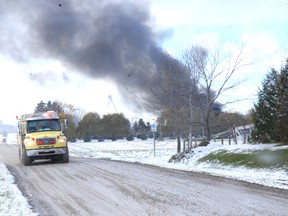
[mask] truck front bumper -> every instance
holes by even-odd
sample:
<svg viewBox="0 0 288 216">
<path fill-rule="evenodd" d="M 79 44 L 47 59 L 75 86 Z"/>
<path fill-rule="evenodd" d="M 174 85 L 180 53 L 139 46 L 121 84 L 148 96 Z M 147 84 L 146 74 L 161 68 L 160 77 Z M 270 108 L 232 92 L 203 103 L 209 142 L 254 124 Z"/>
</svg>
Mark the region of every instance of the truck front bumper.
<svg viewBox="0 0 288 216">
<path fill-rule="evenodd" d="M 39 156 L 57 155 L 62 155 L 66 153 L 67 149 L 68 148 L 48 148 L 46 149 L 41 149 L 27 150 L 26 152 L 28 157 Z"/>
</svg>

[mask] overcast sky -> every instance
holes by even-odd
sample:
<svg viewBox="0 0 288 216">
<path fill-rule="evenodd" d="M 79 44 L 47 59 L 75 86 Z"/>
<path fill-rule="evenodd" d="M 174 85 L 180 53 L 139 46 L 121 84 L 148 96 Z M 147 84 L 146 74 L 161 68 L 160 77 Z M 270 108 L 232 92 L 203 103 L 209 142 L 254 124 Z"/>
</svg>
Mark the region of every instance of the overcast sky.
<svg viewBox="0 0 288 216">
<path fill-rule="evenodd" d="M 288 34 L 287 26 L 288 22 L 288 0 L 244 0 L 240 1 L 222 0 L 188 0 L 178 1 L 168 0 L 134 1 L 112 1 L 105 0 L 100 3 L 90 0 L 81 1 L 55 0 L 44 1 L 32 0 L 1 0 L 0 5 L 0 60 L 1 68 L 0 79 L 1 109 L 0 120 L 7 124 L 16 124 L 15 116 L 34 111 L 35 106 L 41 101 L 56 100 L 74 105 L 85 111 L 93 111 L 102 115 L 113 112 L 123 112 L 127 118 L 141 118 L 145 112 L 136 108 L 129 100 L 133 88 L 138 94 L 143 93 L 148 84 L 155 85 L 153 81 L 141 79 L 141 70 L 137 70 L 133 64 L 137 63 L 136 59 L 148 57 L 155 59 L 160 58 L 163 52 L 168 52 L 175 58 L 180 58 L 181 52 L 192 44 L 198 44 L 209 47 L 216 44 L 221 47 L 232 46 L 237 47 L 245 43 L 245 54 L 256 61 L 237 72 L 233 80 L 247 80 L 242 85 L 230 92 L 225 93 L 219 101 L 225 103 L 230 98 L 241 99 L 246 98 L 247 100 L 226 106 L 224 110 L 245 113 L 252 108 L 256 98 L 258 88 L 271 67 L 279 68 L 287 56 L 288 48 L 287 40 Z"/>
</svg>

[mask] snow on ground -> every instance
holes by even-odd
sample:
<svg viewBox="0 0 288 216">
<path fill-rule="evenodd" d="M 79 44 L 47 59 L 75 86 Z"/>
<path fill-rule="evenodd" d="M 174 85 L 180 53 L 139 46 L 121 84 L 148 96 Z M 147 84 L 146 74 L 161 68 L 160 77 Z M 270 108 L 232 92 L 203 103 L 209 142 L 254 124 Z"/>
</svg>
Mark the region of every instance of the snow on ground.
<svg viewBox="0 0 288 216">
<path fill-rule="evenodd" d="M 99 142 L 95 139 L 90 142 L 77 141 L 76 143 L 69 143 L 69 151 L 70 156 L 90 158 L 100 158 L 132 162 L 136 162 L 158 166 L 173 169 L 208 173 L 214 175 L 237 179 L 253 183 L 261 184 L 266 186 L 284 189 L 288 189 L 288 173 L 282 170 L 250 169 L 243 167 L 237 168 L 228 166 L 224 167 L 216 164 L 206 163 L 198 163 L 197 160 L 213 151 L 224 149 L 228 151 L 241 152 L 250 150 L 271 149 L 279 148 L 273 144 L 257 145 L 241 144 L 235 145 L 225 145 L 215 142 L 210 144 L 206 147 L 198 147 L 194 149 L 193 157 L 184 160 L 180 163 L 167 163 L 172 155 L 176 154 L 176 140 L 155 141 L 155 153 L 154 150 L 154 143 L 151 138 L 145 141 L 137 140 L 131 141 L 122 140 L 114 141 L 106 140 L 103 142 Z M 2 162 L 0 160 L 0 216 L 19 215 L 24 216 L 37 215 L 32 212 L 28 203 L 14 183 L 13 177 Z M 7 142 L 8 143 L 16 144 L 15 136 L 11 135 Z M 280 148 L 288 148 L 288 146 Z"/>
<path fill-rule="evenodd" d="M 150 139 L 144 142 L 140 140 L 136 140 L 132 142 L 124 140 L 99 142 L 93 141 L 90 143 L 79 142 L 75 143 L 70 143 L 69 147 L 70 151 L 69 154 L 73 156 L 81 157 L 102 158 L 132 162 L 136 162 L 174 169 L 199 172 L 241 180 L 253 183 L 256 183 L 271 187 L 275 187 L 284 189 L 288 189 L 288 173 L 283 170 L 274 170 L 260 169 L 254 170 L 243 167 L 238 167 L 238 168 L 208 163 L 199 163 L 198 159 L 203 157 L 214 151 L 220 150 L 221 149 L 233 152 L 241 152 L 251 150 L 273 149 L 280 148 L 288 148 L 287 146 L 283 147 L 277 147 L 272 144 L 265 144 L 253 145 L 249 144 L 229 145 L 223 145 L 220 143 L 212 142 L 206 147 L 198 147 L 194 149 L 193 157 L 184 160 L 180 163 L 167 163 L 171 156 L 177 153 L 176 144 L 176 140 L 156 141 L 155 144 L 155 158 L 154 155 L 154 146 L 153 139 Z"/>
<path fill-rule="evenodd" d="M 0 216 L 35 216 L 38 214 L 33 213 L 30 206 L 28 204 L 27 199 L 23 196 L 21 192 L 18 188 L 16 184 L 14 184 L 14 178 L 7 169 L 5 165 L 2 163 L 0 163 Z"/>
</svg>

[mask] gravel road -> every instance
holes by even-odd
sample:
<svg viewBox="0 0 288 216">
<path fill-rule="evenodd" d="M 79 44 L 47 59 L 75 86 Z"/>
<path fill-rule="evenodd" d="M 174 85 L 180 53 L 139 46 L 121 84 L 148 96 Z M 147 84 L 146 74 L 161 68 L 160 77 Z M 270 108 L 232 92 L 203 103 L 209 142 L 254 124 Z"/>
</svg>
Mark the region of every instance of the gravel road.
<svg viewBox="0 0 288 216">
<path fill-rule="evenodd" d="M 40 216 L 87 215 L 115 216 L 142 215 L 168 216 L 195 215 L 262 215 L 288 215 L 288 191 L 222 178 L 196 173 L 165 169 L 157 167 L 139 164 L 105 160 L 70 157 L 70 161 L 68 164 L 45 162 L 38 163 L 31 166 L 23 166 L 18 159 L 17 145 L 0 144 L 0 161 L 4 162 L 15 178 L 20 190 L 28 199 L 31 206 Z"/>
</svg>

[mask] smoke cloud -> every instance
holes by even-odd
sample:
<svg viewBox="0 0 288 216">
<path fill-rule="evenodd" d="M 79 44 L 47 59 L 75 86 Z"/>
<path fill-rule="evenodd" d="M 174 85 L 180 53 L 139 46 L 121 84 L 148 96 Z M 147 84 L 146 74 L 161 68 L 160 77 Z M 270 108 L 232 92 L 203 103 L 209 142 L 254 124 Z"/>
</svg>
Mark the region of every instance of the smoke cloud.
<svg viewBox="0 0 288 216">
<path fill-rule="evenodd" d="M 28 62 L 36 58 L 47 59 L 55 59 L 60 61 L 67 68 L 95 79 L 109 79 L 118 85 L 120 90 L 134 89 L 136 94 L 144 94 L 149 97 L 149 90 L 159 82 L 160 76 L 157 75 L 157 69 L 163 60 L 167 61 L 172 58 L 164 52 L 158 45 L 163 36 L 170 31 L 155 32 L 156 27 L 151 16 L 148 1 L 120 1 L 104 0 L 100 1 L 86 0 L 63 0 L 59 1 L 53 0 L 14 0 L 6 1 L 2 0 L 0 4 L 0 28 L 2 29 L 0 37 L 1 52 L 9 55 L 19 62 Z"/>
</svg>

